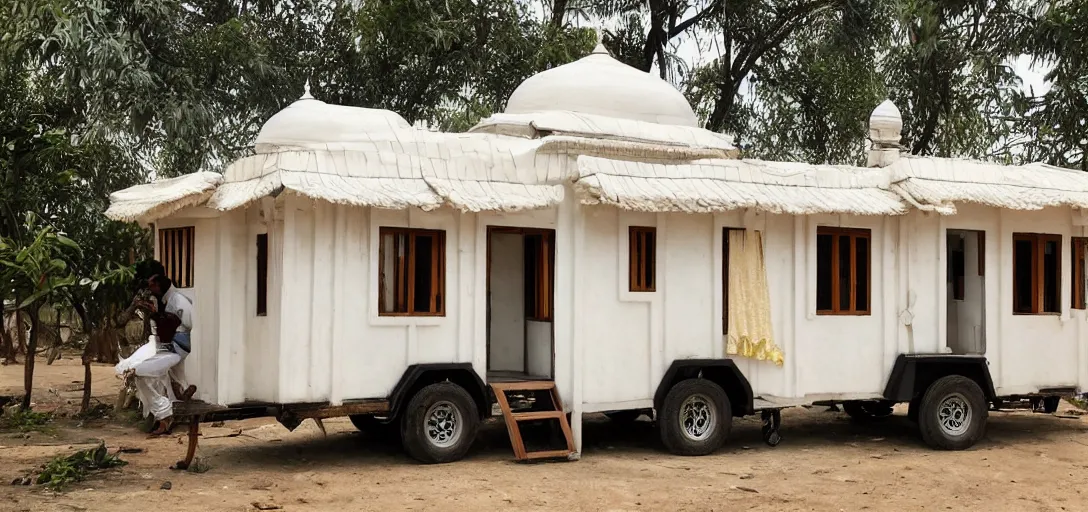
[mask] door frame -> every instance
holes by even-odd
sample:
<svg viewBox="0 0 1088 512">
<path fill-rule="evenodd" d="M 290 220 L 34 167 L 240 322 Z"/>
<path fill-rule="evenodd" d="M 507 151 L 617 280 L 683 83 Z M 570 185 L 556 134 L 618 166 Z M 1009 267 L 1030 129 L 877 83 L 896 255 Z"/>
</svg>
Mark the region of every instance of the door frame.
<svg viewBox="0 0 1088 512">
<path fill-rule="evenodd" d="M 548 301 L 552 315 L 550 323 L 550 370 L 547 378 L 555 379 L 555 261 L 556 249 L 555 245 L 556 235 L 556 229 L 487 225 L 486 230 L 485 303 L 485 334 L 486 340 L 485 356 L 486 360 L 485 372 L 490 371 L 491 335 L 491 277 L 492 255 L 492 235 L 497 233 L 502 234 L 517 234 L 522 236 L 523 244 L 525 235 L 541 235 L 549 239 L 549 257 L 548 266 L 549 280 Z M 523 374 L 529 376 L 528 323 L 527 317 L 523 327 Z"/>
</svg>

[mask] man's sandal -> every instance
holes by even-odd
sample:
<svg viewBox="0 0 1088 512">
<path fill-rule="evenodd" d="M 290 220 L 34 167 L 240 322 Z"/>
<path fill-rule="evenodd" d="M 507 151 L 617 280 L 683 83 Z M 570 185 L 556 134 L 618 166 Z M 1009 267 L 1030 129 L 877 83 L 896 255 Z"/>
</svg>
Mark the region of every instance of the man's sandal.
<svg viewBox="0 0 1088 512">
<path fill-rule="evenodd" d="M 170 416 L 158 422 L 158 427 L 150 433 L 150 436 L 155 437 L 169 434 L 173 428 L 174 422 L 173 416 Z"/>
</svg>

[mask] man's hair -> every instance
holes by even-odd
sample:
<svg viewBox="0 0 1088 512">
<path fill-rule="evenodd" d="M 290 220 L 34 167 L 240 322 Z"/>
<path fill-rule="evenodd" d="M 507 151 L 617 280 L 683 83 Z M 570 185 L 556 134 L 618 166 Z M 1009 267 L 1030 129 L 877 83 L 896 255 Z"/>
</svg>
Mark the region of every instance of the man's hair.
<svg viewBox="0 0 1088 512">
<path fill-rule="evenodd" d="M 169 278 L 162 274 L 158 274 L 153 277 L 154 281 L 158 284 L 162 292 L 166 291 L 172 286 L 172 282 Z"/>
<path fill-rule="evenodd" d="M 139 289 L 147 286 L 147 281 L 152 277 L 158 275 L 165 275 L 165 268 L 158 260 L 150 259 L 139 262 L 135 265 L 134 288 Z"/>
</svg>

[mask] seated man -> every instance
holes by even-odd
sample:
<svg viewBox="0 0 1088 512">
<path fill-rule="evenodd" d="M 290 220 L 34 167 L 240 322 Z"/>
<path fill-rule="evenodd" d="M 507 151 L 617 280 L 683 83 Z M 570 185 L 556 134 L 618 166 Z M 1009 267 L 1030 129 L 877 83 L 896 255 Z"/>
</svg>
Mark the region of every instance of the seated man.
<svg viewBox="0 0 1088 512">
<path fill-rule="evenodd" d="M 185 384 L 183 361 L 191 351 L 190 336 L 192 325 L 192 304 L 189 299 L 176 290 L 169 279 L 161 275 L 157 275 L 148 280 L 148 287 L 153 295 L 163 304 L 162 308 L 152 305 L 156 311 L 152 318 L 159 345 L 156 353 L 135 365 L 133 369 L 136 377 L 136 386 L 145 407 L 154 417 L 158 424 L 152 434 L 156 435 L 168 433 L 173 425 L 173 404 L 174 399 L 187 400 L 195 391 L 195 386 L 188 386 L 184 391 L 180 391 Z M 172 386 L 173 381 L 181 384 L 176 388 Z"/>
</svg>

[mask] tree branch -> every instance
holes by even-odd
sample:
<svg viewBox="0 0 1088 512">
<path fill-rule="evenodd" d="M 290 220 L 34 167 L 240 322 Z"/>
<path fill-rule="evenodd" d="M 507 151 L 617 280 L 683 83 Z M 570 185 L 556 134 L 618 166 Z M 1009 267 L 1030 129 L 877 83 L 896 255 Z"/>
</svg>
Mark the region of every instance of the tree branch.
<svg viewBox="0 0 1088 512">
<path fill-rule="evenodd" d="M 711 14 L 716 13 L 720 9 L 722 0 L 714 0 L 711 4 L 690 18 L 672 26 L 668 32 L 669 39 L 677 36 L 685 31 L 692 26 L 700 22 Z"/>
</svg>

